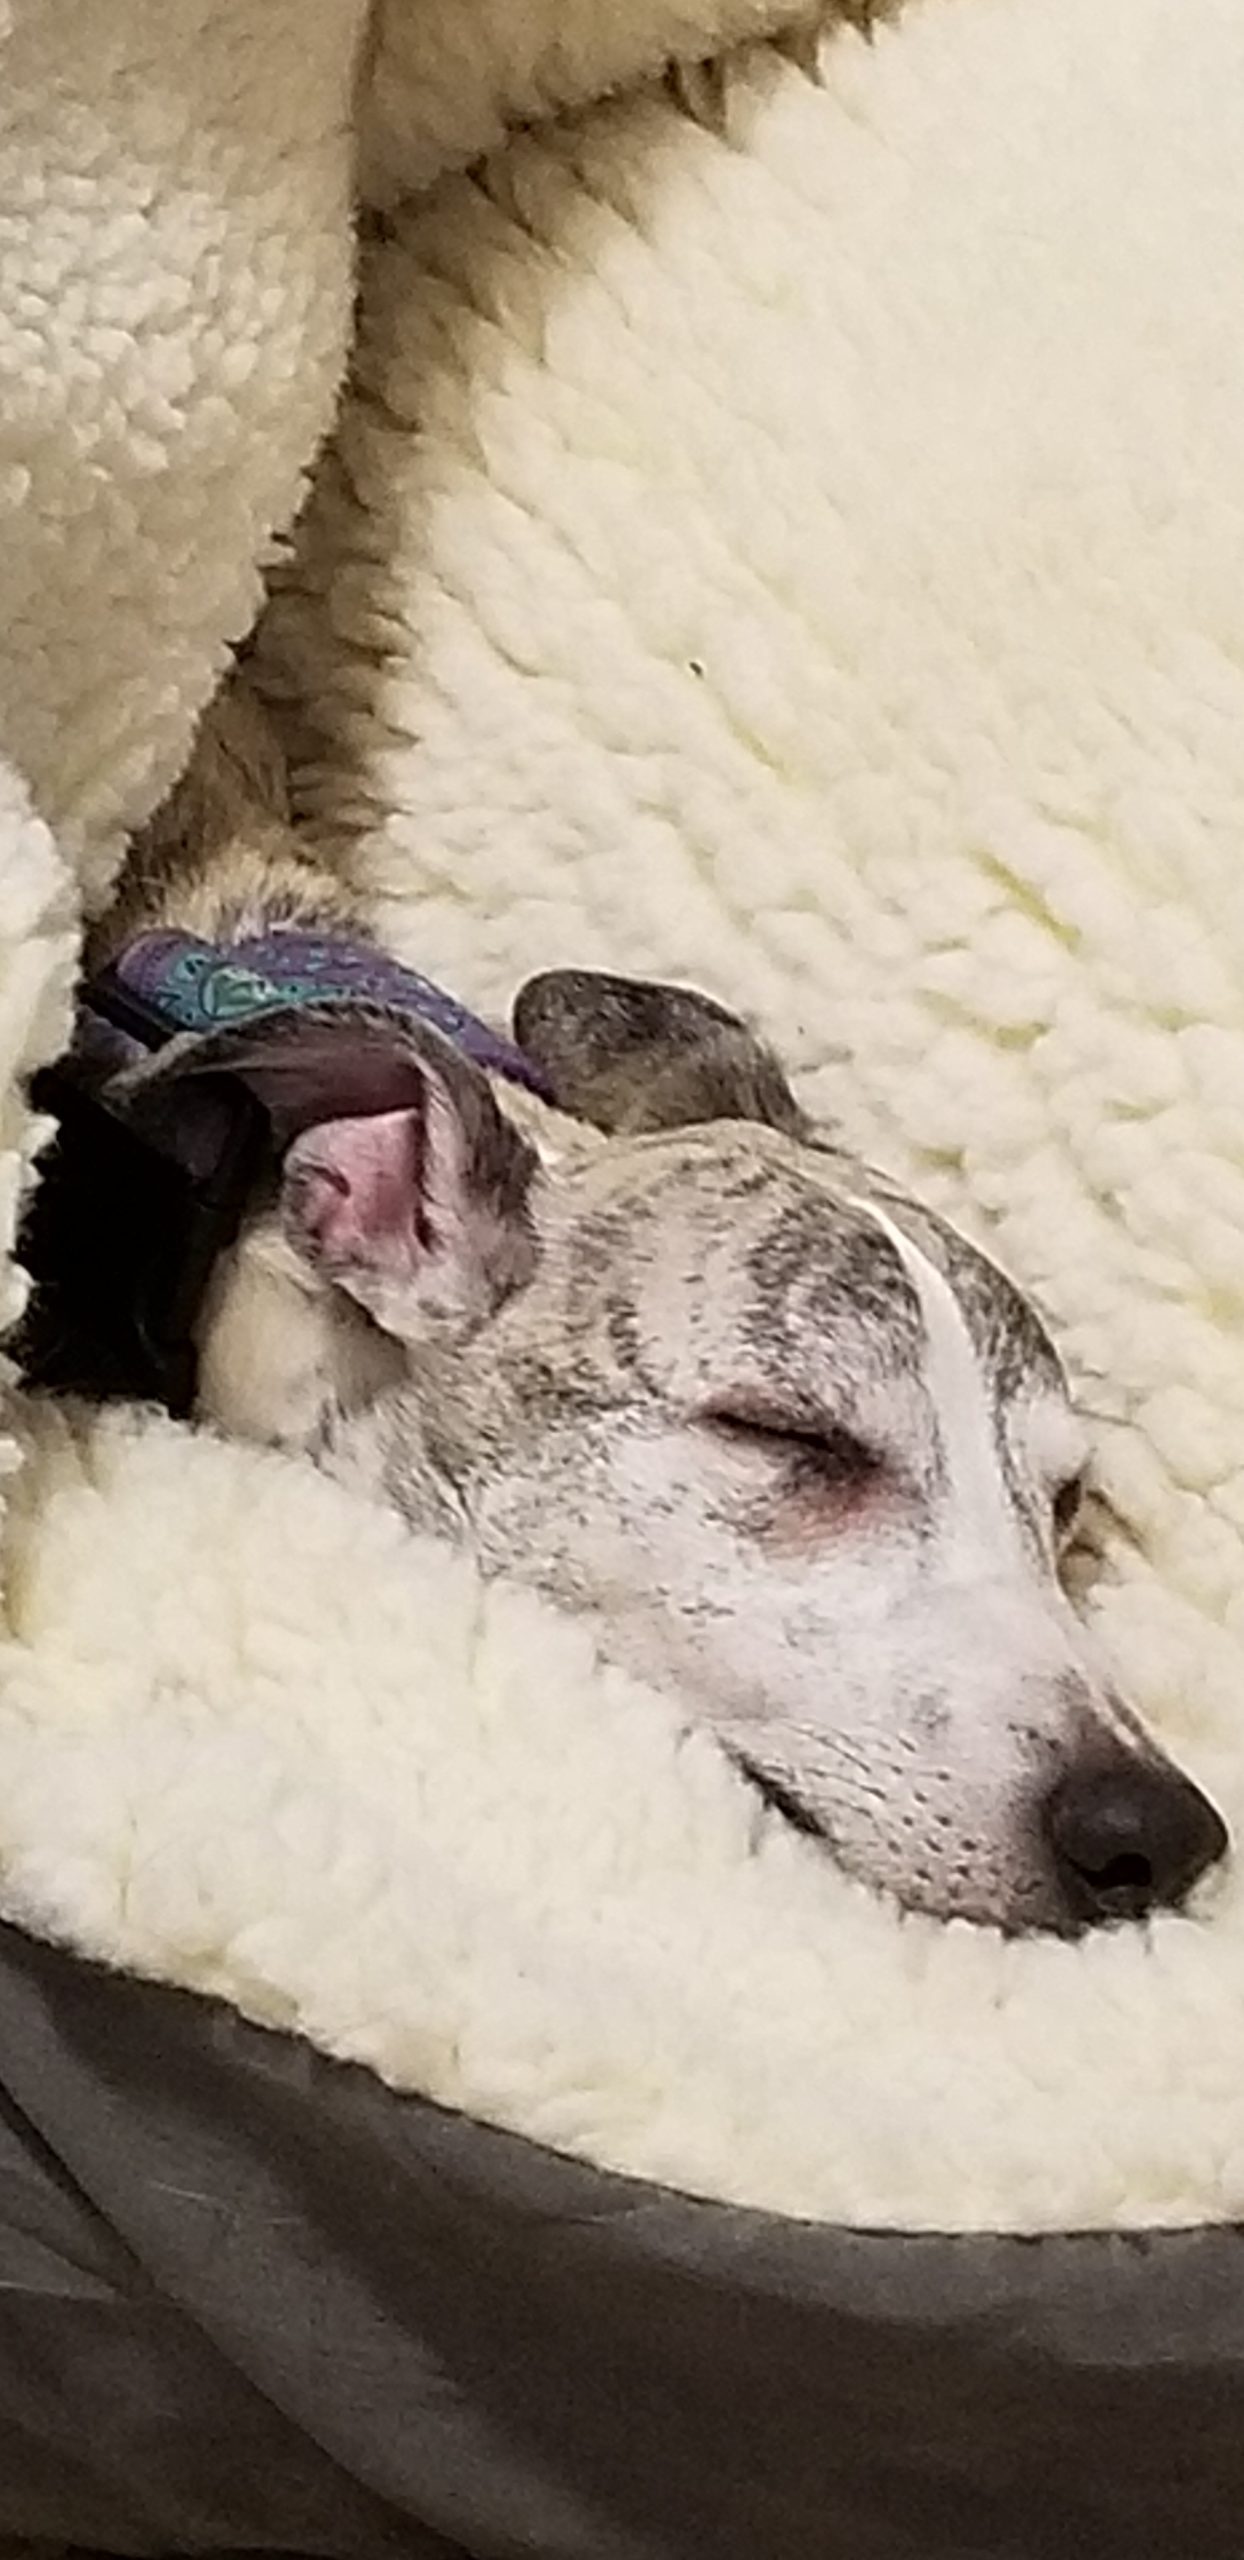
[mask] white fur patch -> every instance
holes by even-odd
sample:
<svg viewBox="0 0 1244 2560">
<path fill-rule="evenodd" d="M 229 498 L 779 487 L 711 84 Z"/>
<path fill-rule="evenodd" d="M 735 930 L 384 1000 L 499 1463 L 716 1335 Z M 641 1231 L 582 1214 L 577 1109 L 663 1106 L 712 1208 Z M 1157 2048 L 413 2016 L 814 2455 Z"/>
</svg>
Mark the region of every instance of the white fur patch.
<svg viewBox="0 0 1244 2560">
<path fill-rule="evenodd" d="M 1020 1530 L 1006 1492 L 991 1403 L 972 1336 L 951 1287 L 927 1257 L 875 1204 L 859 1204 L 889 1239 L 915 1291 L 923 1322 L 922 1374 L 937 1417 L 948 1481 L 947 1525 L 940 1543 L 951 1575 L 959 1561 L 979 1574 L 983 1562 L 995 1554 L 1004 1570 L 1023 1566 Z"/>
</svg>

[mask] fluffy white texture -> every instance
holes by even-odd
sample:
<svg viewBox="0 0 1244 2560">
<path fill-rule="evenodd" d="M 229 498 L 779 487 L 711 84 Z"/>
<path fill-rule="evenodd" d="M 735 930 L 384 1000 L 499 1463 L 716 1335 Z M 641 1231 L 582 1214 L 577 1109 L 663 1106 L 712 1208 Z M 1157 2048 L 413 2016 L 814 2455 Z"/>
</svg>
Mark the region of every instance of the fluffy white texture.
<svg viewBox="0 0 1244 2560">
<path fill-rule="evenodd" d="M 78 938 L 72 883 L 46 828 L 33 813 L 23 784 L 0 756 L 0 1339 L 21 1314 L 26 1288 L 13 1256 L 21 1205 L 30 1183 L 35 1154 L 48 1129 L 24 1100 L 25 1079 L 60 1053 L 67 1039 Z M 17 1462 L 17 1443 L 0 1418 L 0 1484 Z M 9 1385 L 9 1367 L 0 1357 L 0 1396 Z"/>
<path fill-rule="evenodd" d="M 523 973 L 569 959 L 681 974 L 757 1012 L 850 1138 L 985 1233 L 1047 1305 L 1093 1396 L 1131 1429 L 1110 1444 L 1108 1470 L 1197 1653 L 1183 1606 L 1228 1626 L 1243 1607 L 1244 1369 L 1236 1348 L 1244 1297 L 1244 643 L 1243 340 L 1231 317 L 1244 244 L 1244 21 L 1230 0 L 1133 0 L 1085 19 L 1076 0 L 931 0 L 896 27 L 826 41 L 821 88 L 763 49 L 729 79 L 725 141 L 658 102 L 604 108 L 549 137 L 516 141 L 481 180 L 449 182 L 369 259 L 357 391 L 323 473 L 301 560 L 269 616 L 271 683 L 296 701 L 303 809 L 350 852 L 396 943 L 474 999 L 502 1009 Z M 1176 1738 L 1204 1725 L 1201 1683 L 1188 1672 Z"/>
<path fill-rule="evenodd" d="M 0 744 L 22 766 L 38 805 L 78 863 L 91 900 L 107 889 L 125 830 L 145 816 L 186 759 L 194 723 L 223 664 L 227 642 L 243 638 L 259 604 L 261 560 L 291 520 L 338 388 L 350 315 L 353 56 L 364 0 L 110 0 L 84 13 L 81 0 L 8 0 L 0 24 Z"/>
<path fill-rule="evenodd" d="M 1085 14 L 1079 0 L 932 0 L 868 44 L 841 32 L 823 47 L 821 86 L 764 50 L 731 69 L 720 136 L 653 98 L 607 108 L 507 152 L 401 216 L 366 268 L 358 385 L 267 641 L 275 687 L 296 700 L 303 808 L 349 853 L 400 947 L 480 1003 L 502 1006 L 524 971 L 571 959 L 681 974 L 753 1009 L 804 1069 L 808 1099 L 993 1244 L 1044 1302 L 1103 1422 L 1102 1469 L 1140 1544 L 1118 1552 L 1102 1615 L 1125 1682 L 1240 1825 L 1244 1523 L 1244 596 L 1243 339 L 1234 319 L 1244 247 L 1244 23 L 1233 0 L 1132 0 Z M 1055 2210 L 1070 2219 L 1147 2212 L 1179 2157 L 1206 2212 L 1242 2205 L 1233 2082 L 1244 2021 L 1244 1904 L 1233 1880 L 1211 1927 L 1066 1953 L 920 1940 L 925 2012 L 906 2001 L 910 1937 L 878 1928 L 864 1953 L 876 2033 L 912 2057 L 942 2035 L 945 2084 L 871 2127 L 862 2188 L 838 2187 L 832 2148 L 869 2065 L 813 2000 L 786 2057 L 788 2138 L 804 2140 L 825 2034 L 844 2067 L 826 2117 L 824 2207 L 865 2216 L 895 2209 L 894 2155 L 907 2145 L 906 2212 L 1042 2220 L 1050 2144 L 1068 2165 Z M 1020 2054 L 1004 2174 L 990 2171 L 992 2077 Z M 687 2117 L 699 2102 L 698 2062 L 681 2073 Z M 742 1987 L 728 2032 L 747 2040 Z"/>
<path fill-rule="evenodd" d="M 729 75 L 725 140 L 650 100 L 511 147 L 485 183 L 454 182 L 369 260 L 360 390 L 267 644 L 272 685 L 300 703 L 304 803 L 354 854 L 398 943 L 466 995 L 498 1003 L 525 969 L 572 958 L 679 971 L 759 1011 L 851 1134 L 997 1240 L 1119 1416 L 1103 1457 L 1144 1545 L 1120 1551 L 1100 1614 L 1126 1681 L 1240 1826 L 1244 1144 L 1239 827 L 1244 810 L 1244 592 L 1237 577 L 1244 345 L 1234 320 L 1244 239 L 1244 23 L 1229 0 L 932 0 L 891 36 L 827 47 L 821 89 L 763 53 Z M 222 1994 L 412 2086 L 631 2171 L 826 2218 L 967 2227 L 1179 2222 L 1244 2211 L 1244 1893 L 1233 1877 L 1209 1897 L 1212 1915 L 1066 1949 L 899 1921 L 778 1826 L 763 1826 L 712 1750 L 593 1663 L 585 1633 L 497 1590 L 304 1471 L 163 1429 L 46 1424 L 8 1534 L 11 1639 L 0 1672 L 0 1853 L 10 1908 L 101 1955 Z"/>
<path fill-rule="evenodd" d="M 0 1656 L 0 1850 L 6 1911 L 112 1961 L 207 1992 L 411 2087 L 594 2159 L 712 2193 L 815 2216 L 1037 2228 L 1109 2221 L 1178 2222 L 1244 2203 L 1244 2037 L 1224 1958 L 1239 1941 L 1238 1908 L 1217 1943 L 1185 1922 L 1077 1952 L 893 1918 L 755 1804 L 706 1739 L 681 1739 L 669 1709 L 595 1667 L 585 1632 L 494 1586 L 293 1463 L 114 1419 L 82 1434 L 53 1419 L 18 1479 L 6 1558 L 13 1640 Z"/>
<path fill-rule="evenodd" d="M 628 0 L 601 6 L 601 0 L 378 0 L 369 49 L 368 78 L 361 109 L 361 186 L 370 201 L 394 201 L 501 143 L 509 130 L 638 82 L 669 64 L 695 65 L 719 49 L 786 28 L 806 29 L 825 13 L 817 0 Z M 869 0 L 842 0 L 863 15 Z"/>
</svg>

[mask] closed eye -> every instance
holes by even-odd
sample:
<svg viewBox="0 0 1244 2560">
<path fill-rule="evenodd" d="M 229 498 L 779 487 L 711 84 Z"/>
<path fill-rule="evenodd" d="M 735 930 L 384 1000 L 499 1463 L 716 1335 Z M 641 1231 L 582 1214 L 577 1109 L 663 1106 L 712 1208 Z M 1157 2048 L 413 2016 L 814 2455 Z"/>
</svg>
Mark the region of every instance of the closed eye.
<svg viewBox="0 0 1244 2560">
<path fill-rule="evenodd" d="M 860 1484 L 878 1474 L 883 1463 L 878 1453 L 846 1429 L 826 1422 L 811 1423 L 717 1408 L 701 1418 L 716 1435 L 767 1451 L 774 1458 L 815 1468 L 817 1474 L 843 1484 Z"/>
</svg>

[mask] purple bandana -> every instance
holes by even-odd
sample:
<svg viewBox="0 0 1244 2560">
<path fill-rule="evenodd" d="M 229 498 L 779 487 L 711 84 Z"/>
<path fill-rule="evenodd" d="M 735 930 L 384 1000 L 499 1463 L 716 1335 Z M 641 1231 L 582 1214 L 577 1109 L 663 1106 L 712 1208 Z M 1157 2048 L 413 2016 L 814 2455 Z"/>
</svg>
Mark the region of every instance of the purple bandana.
<svg viewBox="0 0 1244 2560">
<path fill-rule="evenodd" d="M 237 1028 L 275 1011 L 301 1005 L 379 1006 L 399 1016 L 429 1024 L 489 1074 L 499 1075 L 550 1102 L 553 1096 L 544 1078 L 520 1050 L 430 981 L 371 946 L 337 936 L 290 929 L 219 947 L 180 931 L 159 931 L 141 935 L 124 950 L 114 968 L 118 983 L 174 1032 L 210 1033 Z"/>
</svg>

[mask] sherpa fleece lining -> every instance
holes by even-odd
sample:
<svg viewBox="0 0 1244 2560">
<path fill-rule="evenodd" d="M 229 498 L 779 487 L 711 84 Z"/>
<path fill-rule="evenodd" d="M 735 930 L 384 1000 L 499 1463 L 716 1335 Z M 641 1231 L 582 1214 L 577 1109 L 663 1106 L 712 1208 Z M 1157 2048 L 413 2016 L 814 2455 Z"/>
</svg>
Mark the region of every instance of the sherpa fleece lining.
<svg viewBox="0 0 1244 2560">
<path fill-rule="evenodd" d="M 1244 403 L 1244 23 L 1234 0 L 930 0 L 875 38 L 828 37 L 818 77 L 762 46 L 706 84 L 698 119 L 665 90 L 585 103 L 655 60 L 592 55 L 594 25 L 738 34 L 713 8 L 574 12 L 559 83 L 542 75 L 553 11 L 391 5 L 374 66 L 389 211 L 370 236 L 352 388 L 262 640 L 262 680 L 282 710 L 302 812 L 366 885 L 395 947 L 482 1009 L 496 1008 L 527 970 L 568 960 L 682 975 L 753 1011 L 802 1070 L 805 1099 L 986 1237 L 1045 1303 L 1097 1413 L 1104 1480 L 1136 1531 L 1115 1543 L 1099 1618 L 1125 1683 L 1235 1822 L 1243 1824 L 1244 1236 L 1244 597 L 1239 453 Z M 117 1418 L 43 1423 L 13 1492 L 0 1727 L 0 1864 L 8 1909 L 116 1961 L 224 1996 L 388 2077 L 604 2163 L 809 2216 L 952 2227 L 1176 2222 L 1244 2212 L 1244 1892 L 1235 1873 L 1207 1895 L 1206 1915 L 1069 1949 L 899 1920 L 755 1809 L 708 1746 L 593 1662 L 589 1632 L 474 1577 L 299 1467 Z M 129 0 L 87 78 L 64 0 L 18 0 L 0 108 L 35 348 L 18 470 L 44 471 L 61 545 L 23 515 L 19 611 L 0 624 L 0 729 L 98 897 L 124 820 L 160 785 L 326 416 L 343 316 L 347 9 L 201 0 L 193 24 Z M 12 801 L 0 870 L 5 1076 L 54 1036 L 64 956 L 46 840 Z M 535 100 L 584 111 L 393 211 L 405 132 L 454 159 L 480 134 L 470 81 L 503 121 Z M 405 72 L 441 61 L 463 114 L 442 123 Z M 501 22 L 541 40 L 489 88 Z M 79 219 L 79 166 L 89 133 L 93 220 Z M 92 89 L 75 124 L 53 82 Z"/>
</svg>

